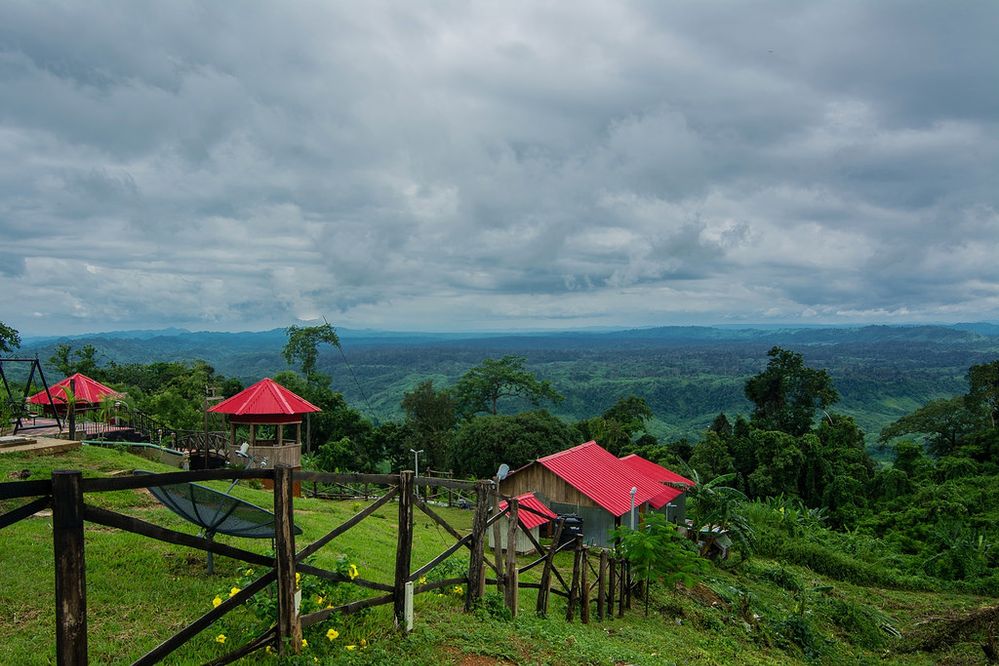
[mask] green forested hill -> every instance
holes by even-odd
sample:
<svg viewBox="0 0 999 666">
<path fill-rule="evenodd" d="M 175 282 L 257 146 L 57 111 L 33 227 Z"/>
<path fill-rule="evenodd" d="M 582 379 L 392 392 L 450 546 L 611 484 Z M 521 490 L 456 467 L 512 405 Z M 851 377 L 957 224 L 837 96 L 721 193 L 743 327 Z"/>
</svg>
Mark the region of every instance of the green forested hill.
<svg viewBox="0 0 999 666">
<path fill-rule="evenodd" d="M 811 365 L 828 369 L 842 398 L 836 409 L 853 416 L 872 438 L 882 427 L 931 399 L 962 393 L 968 366 L 999 358 L 998 328 L 988 325 L 773 329 L 747 328 L 673 327 L 597 333 L 511 334 L 390 334 L 367 331 L 340 330 L 348 367 L 339 353 L 322 352 L 319 369 L 334 376 L 334 386 L 354 405 L 379 421 L 399 417 L 401 395 L 425 378 L 446 386 L 484 358 L 515 354 L 526 356 L 530 369 L 551 382 L 567 399 L 553 411 L 575 420 L 603 412 L 619 398 L 633 393 L 646 399 L 656 414 L 650 429 L 659 437 L 697 436 L 718 412 L 748 413 L 748 404 L 743 394 L 744 380 L 765 366 L 766 352 L 773 344 L 801 352 Z M 286 338 L 283 329 L 249 333 L 133 332 L 79 337 L 68 341 L 76 348 L 89 343 L 98 348 L 98 363 L 205 359 L 221 373 L 248 381 L 288 368 L 280 352 Z M 22 351 L 47 359 L 61 339 L 27 340 Z M 523 407 L 510 402 L 511 411 Z"/>
</svg>

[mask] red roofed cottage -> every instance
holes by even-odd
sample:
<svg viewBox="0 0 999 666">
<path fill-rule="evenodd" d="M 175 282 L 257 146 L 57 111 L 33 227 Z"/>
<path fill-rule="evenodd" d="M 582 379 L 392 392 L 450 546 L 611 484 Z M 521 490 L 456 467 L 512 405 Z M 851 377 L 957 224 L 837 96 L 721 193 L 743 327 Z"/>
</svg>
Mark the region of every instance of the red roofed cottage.
<svg viewBox="0 0 999 666">
<path fill-rule="evenodd" d="M 557 513 L 575 513 L 583 519 L 583 530 L 586 543 L 602 546 L 610 544 L 609 532 L 623 521 L 627 524 L 631 507 L 631 489 L 636 488 L 635 500 L 636 514 L 663 508 L 676 495 L 673 491 L 620 460 L 594 441 L 586 443 L 539 459 L 511 473 L 500 485 L 501 494 L 508 496 L 515 496 L 530 492 Z"/>
</svg>

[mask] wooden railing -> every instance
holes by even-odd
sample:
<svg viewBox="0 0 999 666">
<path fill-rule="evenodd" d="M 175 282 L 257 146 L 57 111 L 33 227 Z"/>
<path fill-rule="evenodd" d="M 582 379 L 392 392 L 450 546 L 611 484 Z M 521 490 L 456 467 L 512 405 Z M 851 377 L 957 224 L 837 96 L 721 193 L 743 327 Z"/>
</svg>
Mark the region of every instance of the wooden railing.
<svg viewBox="0 0 999 666">
<path fill-rule="evenodd" d="M 572 620 L 578 609 L 581 622 L 589 622 L 590 607 L 595 601 L 598 619 L 613 615 L 616 589 L 620 615 L 631 602 L 626 563 L 601 550 L 597 566 L 580 537 L 559 546 L 563 523 L 559 519 L 552 544 L 546 548 L 522 525 L 521 512 L 536 512 L 510 497 L 504 510 L 491 514 L 490 505 L 499 506 L 492 482 L 417 477 L 409 470 L 396 475 L 323 473 L 280 466 L 274 469 L 218 469 L 103 478 L 84 478 L 80 471 L 57 471 L 47 480 L 0 483 L 0 500 L 34 498 L 0 516 L 0 530 L 51 506 L 55 563 L 56 645 L 57 665 L 87 664 L 86 561 L 84 543 L 84 522 L 90 522 L 180 546 L 193 548 L 268 568 L 264 574 L 132 663 L 142 666 L 159 663 L 206 628 L 275 582 L 279 613 L 275 624 L 257 637 L 208 664 L 225 665 L 270 645 L 282 655 L 299 652 L 302 629 L 329 618 L 333 613 L 346 614 L 391 603 L 396 626 L 405 632 L 412 629 L 412 602 L 415 595 L 459 584 L 466 586 L 465 609 L 473 608 L 490 582 L 502 591 L 512 614 L 516 615 L 520 588 L 538 589 L 537 613 L 547 615 L 551 593 L 567 598 L 567 619 Z M 271 479 L 274 485 L 275 553 L 272 557 L 167 528 L 87 503 L 87 494 L 164 486 L 177 483 L 235 479 Z M 303 561 L 392 501 L 398 502 L 398 530 L 393 581 L 389 583 L 355 578 L 308 564 Z M 300 550 L 295 549 L 293 485 L 297 482 L 332 484 L 373 484 L 387 488 L 373 503 Z M 374 596 L 300 616 L 295 605 L 296 572 L 379 592 Z M 476 498 L 471 531 L 464 534 L 452 526 L 417 492 L 417 488 L 458 490 Z M 455 539 L 454 543 L 425 564 L 412 569 L 414 507 L 420 510 Z M 471 552 L 467 574 L 449 579 L 420 583 L 428 572 L 465 547 Z M 508 514 L 507 554 L 503 554 L 497 537 L 493 563 L 485 555 L 486 531 Z M 517 531 L 523 529 L 540 557 L 519 568 L 516 558 Z M 574 553 L 570 583 L 556 565 L 556 554 L 571 549 Z M 541 583 L 519 582 L 520 575 L 542 565 Z M 494 578 L 486 579 L 486 568 L 493 569 Z M 591 570 L 597 580 L 588 580 Z"/>
</svg>

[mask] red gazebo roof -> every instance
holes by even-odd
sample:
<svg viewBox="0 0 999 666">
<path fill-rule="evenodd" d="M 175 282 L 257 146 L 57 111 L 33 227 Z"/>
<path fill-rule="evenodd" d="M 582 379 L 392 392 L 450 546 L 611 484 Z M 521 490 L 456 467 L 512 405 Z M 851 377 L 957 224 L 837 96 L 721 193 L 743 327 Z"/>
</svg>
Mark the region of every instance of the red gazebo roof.
<svg viewBox="0 0 999 666">
<path fill-rule="evenodd" d="M 63 389 L 69 389 L 71 381 L 75 381 L 74 395 L 77 405 L 84 404 L 98 405 L 104 398 L 110 396 L 120 396 L 121 394 L 113 389 L 81 373 L 76 373 L 50 386 L 48 390 L 55 405 L 63 405 L 67 403 L 66 395 Z M 49 398 L 44 389 L 28 398 L 29 403 L 41 405 L 50 405 Z"/>
<path fill-rule="evenodd" d="M 269 378 L 265 378 L 233 396 L 211 407 L 208 411 L 246 418 L 255 417 L 297 416 L 302 414 L 321 411 L 321 409 Z"/>
</svg>

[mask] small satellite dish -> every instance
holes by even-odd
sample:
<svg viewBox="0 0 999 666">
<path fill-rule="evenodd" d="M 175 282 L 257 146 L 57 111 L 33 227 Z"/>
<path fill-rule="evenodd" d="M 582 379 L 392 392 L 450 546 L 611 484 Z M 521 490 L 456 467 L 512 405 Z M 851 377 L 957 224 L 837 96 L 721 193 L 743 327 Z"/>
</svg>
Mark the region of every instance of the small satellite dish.
<svg viewBox="0 0 999 666">
<path fill-rule="evenodd" d="M 508 475 L 510 470 L 509 465 L 504 463 L 499 466 L 496 476 L 497 480 L 500 481 L 504 480 Z"/>
</svg>

